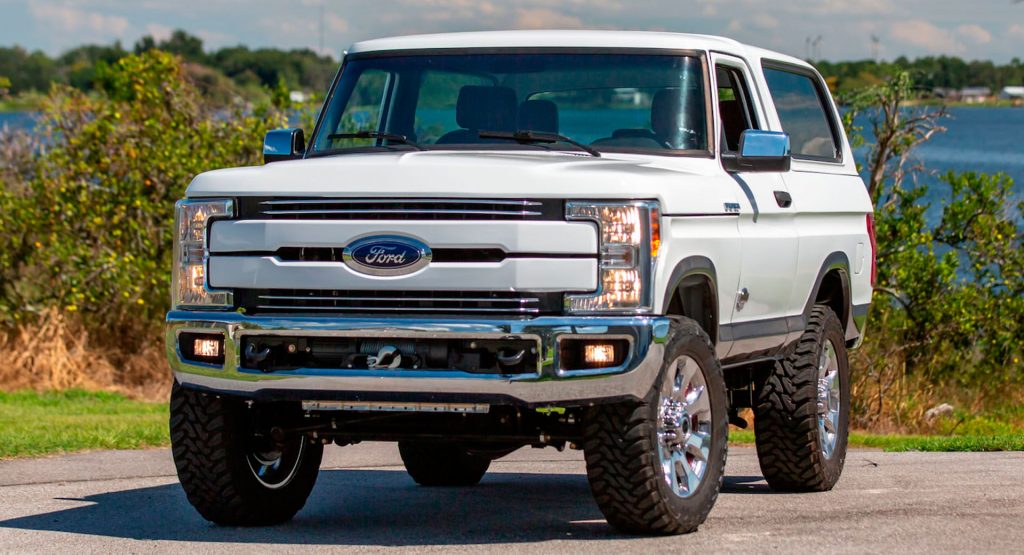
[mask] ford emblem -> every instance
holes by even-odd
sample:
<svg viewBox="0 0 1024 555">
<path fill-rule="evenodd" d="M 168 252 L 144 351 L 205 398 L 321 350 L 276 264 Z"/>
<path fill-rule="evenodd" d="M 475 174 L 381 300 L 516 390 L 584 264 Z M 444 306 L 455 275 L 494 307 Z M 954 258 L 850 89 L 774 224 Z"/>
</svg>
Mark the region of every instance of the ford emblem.
<svg viewBox="0 0 1024 555">
<path fill-rule="evenodd" d="M 416 272 L 430 263 L 432 256 L 430 248 L 425 244 L 415 239 L 401 236 L 372 236 L 355 241 L 343 249 L 343 262 L 357 272 L 375 276 L 397 276 Z"/>
</svg>

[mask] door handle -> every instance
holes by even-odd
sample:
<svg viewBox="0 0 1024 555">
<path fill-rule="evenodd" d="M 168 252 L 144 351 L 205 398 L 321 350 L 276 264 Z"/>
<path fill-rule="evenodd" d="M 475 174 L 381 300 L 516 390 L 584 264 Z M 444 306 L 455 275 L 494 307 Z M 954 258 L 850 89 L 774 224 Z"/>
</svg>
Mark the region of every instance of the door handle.
<svg viewBox="0 0 1024 555">
<path fill-rule="evenodd" d="M 789 192 L 783 191 L 774 191 L 774 195 L 776 200 L 779 207 L 784 208 L 789 208 L 792 204 L 792 197 Z"/>
</svg>

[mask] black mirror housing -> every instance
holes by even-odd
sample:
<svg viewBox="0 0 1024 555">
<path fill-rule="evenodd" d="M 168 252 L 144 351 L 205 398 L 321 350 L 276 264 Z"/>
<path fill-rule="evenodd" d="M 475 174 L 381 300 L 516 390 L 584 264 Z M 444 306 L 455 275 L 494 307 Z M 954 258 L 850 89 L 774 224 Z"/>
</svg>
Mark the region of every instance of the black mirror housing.
<svg viewBox="0 0 1024 555">
<path fill-rule="evenodd" d="M 263 147 L 263 156 L 265 164 L 278 161 L 297 159 L 302 157 L 305 152 L 305 141 L 303 129 L 293 128 L 289 129 L 272 130 L 268 132 L 265 137 Z"/>
<path fill-rule="evenodd" d="M 789 171 L 791 164 L 790 143 L 788 133 L 748 129 L 743 132 L 740 138 L 739 153 L 723 153 L 722 158 L 723 165 L 728 172 L 784 172 Z"/>
</svg>

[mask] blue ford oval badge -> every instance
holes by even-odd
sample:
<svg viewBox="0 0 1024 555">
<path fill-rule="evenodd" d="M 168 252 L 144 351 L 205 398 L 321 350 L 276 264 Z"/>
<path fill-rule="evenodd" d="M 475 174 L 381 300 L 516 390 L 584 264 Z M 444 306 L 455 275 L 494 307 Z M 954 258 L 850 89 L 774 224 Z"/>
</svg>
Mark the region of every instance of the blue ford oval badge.
<svg viewBox="0 0 1024 555">
<path fill-rule="evenodd" d="M 357 272 L 377 276 L 393 276 L 409 274 L 417 271 L 430 263 L 432 256 L 430 248 L 425 244 L 415 239 L 401 236 L 372 236 L 355 241 L 343 249 L 343 262 Z"/>
</svg>

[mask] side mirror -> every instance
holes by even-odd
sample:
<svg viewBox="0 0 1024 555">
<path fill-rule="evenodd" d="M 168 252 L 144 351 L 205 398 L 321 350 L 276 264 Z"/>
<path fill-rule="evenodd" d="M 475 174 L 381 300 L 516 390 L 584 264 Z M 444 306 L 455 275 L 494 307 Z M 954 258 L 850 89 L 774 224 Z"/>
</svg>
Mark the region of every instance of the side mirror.
<svg viewBox="0 0 1024 555">
<path fill-rule="evenodd" d="M 263 147 L 263 156 L 265 164 L 278 161 L 296 159 L 301 158 L 305 151 L 305 144 L 304 133 L 302 129 L 283 129 L 269 131 L 265 137 Z"/>
<path fill-rule="evenodd" d="M 742 133 L 739 145 L 739 153 L 728 153 L 722 155 L 723 164 L 728 172 L 784 172 L 789 171 L 791 163 L 790 141 L 787 133 L 783 132 L 767 131 L 748 129 Z"/>
</svg>

